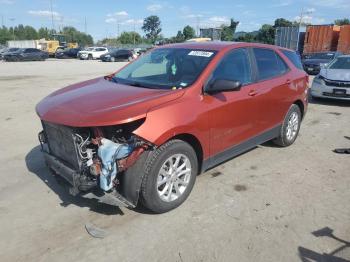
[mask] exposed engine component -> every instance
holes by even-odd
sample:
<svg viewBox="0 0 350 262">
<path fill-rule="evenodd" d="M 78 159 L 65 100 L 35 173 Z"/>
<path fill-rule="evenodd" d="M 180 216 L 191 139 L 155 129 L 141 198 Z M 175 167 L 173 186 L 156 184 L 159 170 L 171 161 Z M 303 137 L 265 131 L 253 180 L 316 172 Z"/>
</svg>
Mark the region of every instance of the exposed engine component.
<svg viewBox="0 0 350 262">
<path fill-rule="evenodd" d="M 52 170 L 63 178 L 73 186 L 69 190 L 75 195 L 82 191 L 88 191 L 97 186 L 108 194 L 118 195 L 116 189 L 123 172 L 135 163 L 142 153 L 153 145 L 139 137 L 135 136 L 132 132 L 143 123 L 143 119 L 131 123 L 112 126 L 85 128 L 70 127 L 46 122 L 43 121 L 44 132 L 39 133 L 39 140 L 46 157 L 46 161 Z"/>
<path fill-rule="evenodd" d="M 118 170 L 116 162 L 118 160 L 127 157 L 134 149 L 132 145 L 128 144 L 123 144 L 115 143 L 112 141 L 105 138 L 101 138 L 101 144 L 98 149 L 98 155 L 102 163 L 102 167 L 100 175 L 100 185 L 101 189 L 107 191 L 113 188 L 113 182 L 117 175 Z"/>
</svg>

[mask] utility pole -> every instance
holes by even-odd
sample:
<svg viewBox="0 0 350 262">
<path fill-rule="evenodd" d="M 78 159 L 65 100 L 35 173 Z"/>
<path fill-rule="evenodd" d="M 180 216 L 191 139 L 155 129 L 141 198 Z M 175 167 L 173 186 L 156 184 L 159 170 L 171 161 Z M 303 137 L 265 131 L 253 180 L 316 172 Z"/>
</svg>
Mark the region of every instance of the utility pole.
<svg viewBox="0 0 350 262">
<path fill-rule="evenodd" d="M 4 27 L 4 15 L 2 15 L 2 27 Z"/>
<path fill-rule="evenodd" d="M 136 23 L 134 20 L 133 27 L 134 25 L 134 29 L 133 32 L 134 30 L 133 35 L 133 43 L 135 47 L 135 43 L 136 31 Z"/>
<path fill-rule="evenodd" d="M 52 33 L 54 30 L 54 20 L 53 9 L 52 0 L 50 0 L 50 9 L 51 13 L 52 27 Z"/>
<path fill-rule="evenodd" d="M 15 40 L 14 26 L 14 24 L 15 18 L 9 18 L 9 20 L 13 23 L 12 28 L 13 40 Z"/>
<path fill-rule="evenodd" d="M 302 24 L 302 23 L 304 16 L 312 13 L 314 11 L 306 10 L 305 12 L 303 7 L 301 10 L 301 11 L 299 23 L 299 28 Z"/>
<path fill-rule="evenodd" d="M 200 18 L 198 15 L 196 18 L 196 27 L 197 31 L 196 29 L 197 33 L 197 37 L 199 37 L 200 32 L 199 31 L 200 22 Z"/>
</svg>

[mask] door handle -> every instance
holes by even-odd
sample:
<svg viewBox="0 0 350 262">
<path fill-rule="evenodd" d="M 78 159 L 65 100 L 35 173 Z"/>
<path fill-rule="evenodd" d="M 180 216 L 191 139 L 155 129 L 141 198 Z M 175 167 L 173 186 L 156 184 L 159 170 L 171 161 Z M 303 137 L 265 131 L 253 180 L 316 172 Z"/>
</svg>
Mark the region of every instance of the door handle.
<svg viewBox="0 0 350 262">
<path fill-rule="evenodd" d="M 258 94 L 258 92 L 257 91 L 253 89 L 254 90 L 250 90 L 248 93 L 249 96 L 254 96 Z"/>
<path fill-rule="evenodd" d="M 287 79 L 286 82 L 286 84 L 290 85 L 291 84 L 291 80 L 289 79 Z"/>
</svg>

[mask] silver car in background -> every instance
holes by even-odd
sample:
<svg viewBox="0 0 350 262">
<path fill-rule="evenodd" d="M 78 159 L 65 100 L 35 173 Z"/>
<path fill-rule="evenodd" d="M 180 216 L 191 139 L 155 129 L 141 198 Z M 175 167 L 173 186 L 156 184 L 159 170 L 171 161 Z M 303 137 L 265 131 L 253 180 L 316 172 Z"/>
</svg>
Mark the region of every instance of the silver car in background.
<svg viewBox="0 0 350 262">
<path fill-rule="evenodd" d="M 345 100 L 350 100 L 350 55 L 343 55 L 338 57 L 331 61 L 328 65 L 323 67 L 318 75 L 314 79 L 311 88 L 311 96 L 314 98 L 327 98 Z"/>
</svg>

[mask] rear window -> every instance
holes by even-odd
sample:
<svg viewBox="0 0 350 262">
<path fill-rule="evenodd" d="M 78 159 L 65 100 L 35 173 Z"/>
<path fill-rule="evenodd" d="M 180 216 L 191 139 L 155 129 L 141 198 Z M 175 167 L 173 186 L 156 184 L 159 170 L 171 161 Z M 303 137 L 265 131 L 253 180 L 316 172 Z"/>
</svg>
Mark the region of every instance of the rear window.
<svg viewBox="0 0 350 262">
<path fill-rule="evenodd" d="M 291 62 L 299 69 L 303 70 L 303 68 L 300 57 L 298 56 L 296 52 L 292 51 L 285 50 L 281 50 L 281 51 L 289 60 Z"/>
<path fill-rule="evenodd" d="M 257 65 L 258 73 L 258 78 L 259 80 L 263 80 L 275 77 L 283 74 L 289 70 L 288 66 L 286 64 L 280 56 L 274 51 L 269 49 L 259 48 L 254 48 L 254 53 Z"/>
</svg>

